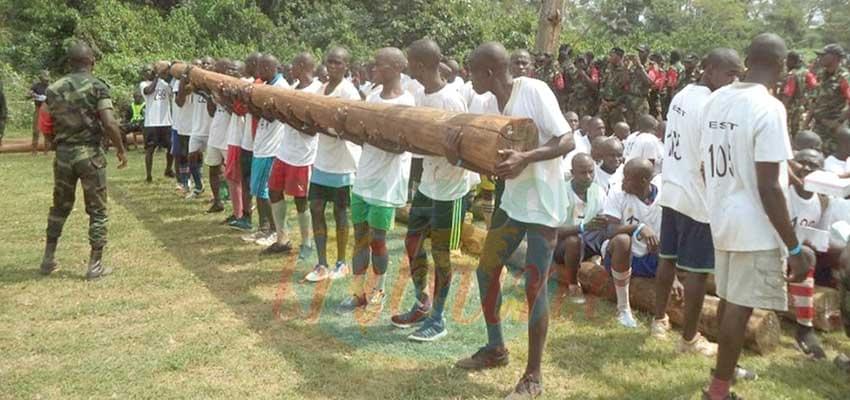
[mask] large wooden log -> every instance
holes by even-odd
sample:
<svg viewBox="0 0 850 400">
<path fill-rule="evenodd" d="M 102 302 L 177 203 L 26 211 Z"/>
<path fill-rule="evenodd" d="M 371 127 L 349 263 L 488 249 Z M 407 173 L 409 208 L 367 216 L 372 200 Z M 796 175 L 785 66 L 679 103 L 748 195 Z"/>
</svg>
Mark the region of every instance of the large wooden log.
<svg viewBox="0 0 850 400">
<path fill-rule="evenodd" d="M 775 313 L 771 311 L 755 309 L 746 327 L 745 340 L 746 347 L 761 354 L 767 353 L 775 349 L 779 342 L 781 331 L 779 320 Z M 611 300 L 616 300 L 613 282 L 604 268 L 598 265 L 590 263 L 582 263 L 578 276 L 583 288 L 591 294 Z M 654 289 L 654 280 L 643 278 L 632 278 L 630 284 L 630 301 L 638 310 L 653 313 L 655 300 Z M 716 339 L 719 331 L 717 320 L 718 297 L 707 295 L 703 307 L 698 329 L 703 335 L 711 339 Z M 667 311 L 671 322 L 680 327 L 684 321 L 684 311 L 681 303 L 671 302 Z"/>
<path fill-rule="evenodd" d="M 460 147 L 460 155 L 467 169 L 486 174 L 495 175 L 495 167 L 500 161 L 498 150 L 511 149 L 521 151 L 531 150 L 539 146 L 536 124 L 531 119 L 492 115 L 466 114 L 428 108 L 351 101 L 261 85 L 253 85 L 232 77 L 176 63 L 171 70 L 173 76 L 182 76 L 187 70 L 192 84 L 209 91 L 240 90 L 248 92 L 253 105 L 273 115 L 291 115 L 302 121 L 309 119 L 324 129 L 331 129 L 342 136 L 356 142 L 365 142 L 423 154 L 444 155 L 443 142 L 447 132 L 461 130 L 463 137 Z"/>
</svg>

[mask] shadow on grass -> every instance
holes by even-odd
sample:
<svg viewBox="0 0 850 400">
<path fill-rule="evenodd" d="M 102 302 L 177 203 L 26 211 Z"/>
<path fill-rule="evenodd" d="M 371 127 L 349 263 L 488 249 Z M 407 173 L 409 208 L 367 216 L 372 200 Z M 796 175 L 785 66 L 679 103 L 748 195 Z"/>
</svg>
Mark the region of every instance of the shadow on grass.
<svg viewBox="0 0 850 400">
<path fill-rule="evenodd" d="M 383 323 L 354 323 L 350 319 L 333 315 L 332 308 L 342 297 L 319 296 L 320 304 L 305 304 L 300 299 L 303 291 L 330 291 L 332 283 L 308 287 L 295 283 L 307 270 L 295 260 L 295 255 L 283 258 L 279 271 L 260 267 L 259 248 L 249 244 L 243 244 L 235 233 L 218 224 L 198 220 L 204 206 L 197 203 L 188 205 L 156 186 L 145 187 L 119 178 L 112 187 L 111 195 L 139 220 L 143 226 L 180 265 L 202 281 L 211 294 L 224 303 L 262 339 L 265 346 L 274 350 L 298 371 L 301 381 L 297 389 L 304 396 L 314 398 L 374 398 L 383 392 L 382 383 L 390 384 L 400 391 L 403 398 L 445 398 L 471 394 L 488 397 L 502 395 L 501 388 L 474 383 L 465 372 L 453 370 L 450 362 L 428 362 L 416 370 L 404 365 L 404 357 L 421 351 L 422 347 L 406 343 L 402 334 Z M 401 355 L 384 350 L 386 356 L 399 361 L 378 363 L 362 362 L 352 354 L 363 349 L 364 343 L 373 349 L 402 347 Z M 258 292 L 267 291 L 272 286 L 277 294 L 267 298 Z M 310 310 L 318 310 L 321 318 L 311 322 Z M 422 393 L 421 386 L 426 384 L 432 389 L 427 393 Z M 401 249 L 390 249 L 392 254 L 400 254 Z M 306 295 L 315 302 L 318 297 Z M 195 224 L 190 230 L 188 224 Z"/>
</svg>

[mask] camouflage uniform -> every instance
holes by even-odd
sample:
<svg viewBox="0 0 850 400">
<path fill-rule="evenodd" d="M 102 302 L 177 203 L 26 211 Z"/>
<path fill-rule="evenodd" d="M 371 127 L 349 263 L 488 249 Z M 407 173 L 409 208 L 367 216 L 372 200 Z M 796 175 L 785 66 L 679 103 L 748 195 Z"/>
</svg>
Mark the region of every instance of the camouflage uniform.
<svg viewBox="0 0 850 400">
<path fill-rule="evenodd" d="M 593 103 L 593 99 L 595 95 L 593 88 L 581 77 L 579 69 L 571 63 L 565 68 L 564 72 L 566 83 L 567 96 L 565 110 L 568 111 L 574 111 L 581 117 L 594 114 Z"/>
<path fill-rule="evenodd" d="M 625 68 L 622 64 L 618 65 L 609 64 L 603 76 L 600 91 L 600 97 L 602 101 L 610 103 L 607 110 L 604 104 L 600 105 L 599 112 L 599 116 L 605 122 L 606 128 L 610 130 L 616 123 L 625 121 L 624 112 L 624 106 L 626 102 L 627 72 Z"/>
<path fill-rule="evenodd" d="M 846 69 L 840 68 L 831 74 L 823 69 L 818 75 L 819 86 L 814 92 L 813 98 L 812 111 L 814 122 L 814 131 L 823 138 L 824 148 L 828 154 L 835 151 L 836 143 L 834 138 L 836 129 L 842 125 L 845 121 L 845 114 L 848 100 L 844 98 L 841 92 L 842 81 L 846 85 L 850 79 L 850 75 Z"/>
<path fill-rule="evenodd" d="M 795 91 L 791 98 L 787 98 L 787 117 L 789 134 L 793 136 L 800 131 L 803 123 L 803 117 L 807 104 L 809 91 L 806 78 L 809 73 L 808 69 L 804 66 L 801 66 L 789 72 L 788 78 L 794 80 L 795 84 Z"/>
<path fill-rule="evenodd" d="M 626 98 L 626 110 L 625 117 L 628 124 L 634 128 L 637 126 L 637 120 L 640 115 L 649 113 L 649 104 L 648 99 L 651 83 L 645 82 L 643 77 L 640 76 L 641 72 L 636 64 L 632 64 L 629 69 L 629 73 L 628 90 Z"/>
<path fill-rule="evenodd" d="M 554 78 L 558 69 L 557 63 L 553 62 L 535 69 L 535 77 L 540 80 L 546 83 L 555 94 L 556 89 L 554 86 Z"/>
<path fill-rule="evenodd" d="M 80 180 L 83 190 L 86 213 L 90 216 L 89 229 L 89 241 L 92 249 L 100 249 L 106 244 L 107 224 L 106 204 L 107 200 L 106 159 L 101 145 L 103 130 L 98 118 L 98 111 L 112 109 L 109 86 L 89 73 L 81 72 L 67 75 L 49 86 L 46 93 L 48 110 L 53 119 L 55 148 L 53 205 L 49 212 L 46 237 L 58 239 L 61 235 L 64 224 L 74 205 L 77 180 Z"/>
</svg>

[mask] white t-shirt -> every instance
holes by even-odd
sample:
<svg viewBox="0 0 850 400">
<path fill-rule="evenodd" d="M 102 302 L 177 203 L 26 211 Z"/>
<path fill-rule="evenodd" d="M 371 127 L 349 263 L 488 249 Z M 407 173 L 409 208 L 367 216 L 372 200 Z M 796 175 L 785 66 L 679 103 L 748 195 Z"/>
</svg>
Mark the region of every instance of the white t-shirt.
<svg viewBox="0 0 850 400">
<path fill-rule="evenodd" d="M 623 178 L 624 165 L 622 163 L 613 173 L 609 173 L 602 169 L 600 164 L 596 164 L 594 181 L 602 187 L 606 192 L 610 192 L 612 189 L 621 190 L 621 186 Z"/>
<path fill-rule="evenodd" d="M 172 89 L 168 82 L 157 77 L 154 91 L 150 94 L 144 94 L 144 89 L 148 87 L 153 83 L 149 81 L 140 82 L 139 88 L 145 99 L 145 114 L 144 127 L 151 127 L 172 126 L 171 105 Z"/>
<path fill-rule="evenodd" d="M 715 248 L 722 251 L 748 252 L 778 249 L 784 252 L 786 248 L 770 222 L 762 204 L 758 190 L 755 166 L 755 162 L 780 163 L 779 185 L 786 191 L 788 186 L 787 160 L 793 157 L 787 129 L 786 112 L 782 103 L 768 92 L 767 88 L 758 84 L 737 82 L 715 91 L 706 103 L 701 120 L 701 152 L 706 183 L 707 203 Z"/>
<path fill-rule="evenodd" d="M 837 175 L 842 175 L 850 172 L 850 158 L 845 160 L 841 160 L 833 155 L 829 155 L 824 161 L 824 171 L 835 173 Z"/>
<path fill-rule="evenodd" d="M 253 126 L 253 117 L 251 113 L 246 113 L 243 117 L 243 121 L 241 137 L 239 145 L 244 150 L 253 152 L 254 137 Z M 254 83 L 255 80 L 251 78 L 246 77 L 240 79 L 243 81 L 249 83 Z"/>
<path fill-rule="evenodd" d="M 653 133 L 638 133 L 630 142 L 631 149 L 628 156 L 625 160 L 627 162 L 632 159 L 640 158 L 655 161 L 658 166 L 662 161 L 661 142 Z"/>
<path fill-rule="evenodd" d="M 506 180 L 505 192 L 502 197 L 501 207 L 509 217 L 517 221 L 554 227 L 560 226 L 566 219 L 567 192 L 559 158 L 529 164 L 516 178 Z M 541 146 L 553 139 L 573 132 L 564 118 L 554 94 L 545 82 L 531 78 L 514 78 L 512 92 L 503 112 L 507 116 L 532 118 L 538 129 L 538 141 Z"/>
<path fill-rule="evenodd" d="M 353 189 L 353 193 L 361 197 L 369 204 L 388 207 L 401 207 L 405 205 L 408 197 L 408 186 L 411 162 L 411 157 L 410 153 L 395 154 L 387 152 L 365 142 L 357 169 L 357 174 Z M 367 98 L 367 102 L 398 105 L 415 106 L 415 101 L 413 95 L 405 91 L 402 95 L 393 99 L 382 99 L 380 93 L 371 95 Z"/>
<path fill-rule="evenodd" d="M 253 146 L 254 157 L 271 157 L 275 155 L 280 145 L 284 132 L 285 124 L 277 120 L 269 121 L 260 117 L 254 139 Z M 289 88 L 287 81 L 278 75 L 276 82 L 271 86 L 282 88 Z"/>
<path fill-rule="evenodd" d="M 339 174 L 349 174 L 354 173 L 357 169 L 357 165 L 361 155 L 361 146 L 343 139 L 320 134 L 318 140 L 318 149 L 314 164 L 314 168 L 318 169 L 324 172 Z M 359 93 L 352 83 L 344 79 L 338 84 L 328 96 L 348 100 L 361 100 Z M 319 93 L 325 93 L 327 83 L 321 89 Z"/>
<path fill-rule="evenodd" d="M 239 147 L 241 143 L 245 122 L 245 117 L 232 113 L 230 119 L 228 123 L 227 134 L 227 140 L 226 142 L 228 146 L 235 146 Z"/>
<path fill-rule="evenodd" d="M 656 177 L 652 184 L 657 191 L 656 195 L 649 205 L 636 196 L 627 193 L 620 189 L 612 189 L 609 193 L 603 209 L 603 214 L 619 219 L 623 225 L 633 225 L 644 224 L 649 227 L 658 235 L 660 234 L 661 224 L 662 209 L 659 201 L 662 189 L 659 185 L 662 181 Z M 646 244 L 643 241 L 633 240 L 631 248 L 633 256 L 640 257 L 646 255 L 648 251 Z"/>
<path fill-rule="evenodd" d="M 672 209 L 702 223 L 709 223 L 705 195 L 705 186 L 700 168 L 702 160 L 700 149 L 700 125 L 703 108 L 711 94 L 710 88 L 702 85 L 689 84 L 673 97 L 668 113 L 665 137 L 665 150 L 663 154 L 665 168 L 663 175 L 664 192 L 660 201 L 661 205 Z"/>
<path fill-rule="evenodd" d="M 829 229 L 821 225 L 823 215 L 823 211 L 820 198 L 817 194 L 813 193 L 809 199 L 804 199 L 799 195 L 794 187 L 789 187 L 788 194 L 788 208 L 792 226 L 799 232 L 800 227 L 805 227 L 824 230 Z"/>
<path fill-rule="evenodd" d="M 439 156 L 423 156 L 423 169 L 419 189 L 421 193 L 434 200 L 445 201 L 453 201 L 469 193 L 472 173 L 465 169 L 451 165 L 445 157 Z M 455 88 L 447 84 L 442 88 L 434 93 L 426 94 L 424 90 L 417 93 L 415 97 L 416 106 L 440 109 L 463 113 L 467 113 L 467 108 L 462 97 Z"/>
<path fill-rule="evenodd" d="M 303 166 L 312 165 L 316 157 L 316 152 L 319 138 L 319 134 L 312 136 L 305 134 L 284 123 L 285 129 L 276 156 L 280 160 L 292 166 Z M 318 79 L 314 79 L 309 85 L 302 89 L 293 88 L 293 90 L 299 90 L 307 93 L 318 94 L 321 90 L 323 85 Z"/>
<path fill-rule="evenodd" d="M 586 196 L 587 201 L 581 199 L 572 187 L 572 181 L 567 181 L 567 187 L 568 201 L 567 205 L 568 209 L 567 217 L 564 226 L 577 226 L 583 222 L 588 222 L 602 212 L 607 198 L 604 189 L 594 182 L 588 187 Z"/>
<path fill-rule="evenodd" d="M 624 149 L 623 155 L 625 160 L 630 160 L 630 154 L 634 147 L 634 140 L 641 132 L 635 131 L 628 135 L 622 142 Z"/>
<path fill-rule="evenodd" d="M 571 176 L 572 160 L 577 154 L 581 153 L 590 154 L 591 150 L 591 145 L 588 137 L 582 134 L 580 130 L 573 131 L 573 135 L 575 148 L 562 158 L 561 165 L 562 171 L 566 179 L 570 179 Z"/>
<path fill-rule="evenodd" d="M 453 88 L 460 93 L 465 85 L 465 83 L 461 77 L 460 76 L 456 76 L 454 80 L 450 82 L 447 82 L 447 85 Z"/>
<path fill-rule="evenodd" d="M 180 79 L 172 79 L 169 84 L 171 89 L 170 104 L 171 115 L 172 121 L 172 129 L 179 131 L 182 127 L 181 114 L 181 108 L 177 106 L 176 102 L 177 94 L 179 90 L 180 84 Z"/>
<path fill-rule="evenodd" d="M 190 134 L 193 136 L 206 137 L 208 136 L 212 119 L 207 110 L 207 100 L 201 95 L 193 93 L 192 95 L 193 99 L 193 115 Z"/>
<path fill-rule="evenodd" d="M 231 113 L 224 107 L 220 105 L 217 105 L 215 114 L 212 118 L 210 125 L 208 146 L 221 150 L 227 150 L 227 142 L 228 130 L 231 118 Z"/>
</svg>

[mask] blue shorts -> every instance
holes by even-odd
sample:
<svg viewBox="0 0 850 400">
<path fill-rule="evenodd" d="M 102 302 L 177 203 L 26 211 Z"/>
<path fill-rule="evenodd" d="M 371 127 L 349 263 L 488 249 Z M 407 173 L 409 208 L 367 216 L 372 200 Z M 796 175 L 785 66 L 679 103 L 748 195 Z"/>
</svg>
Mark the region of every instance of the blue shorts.
<svg viewBox="0 0 850 400">
<path fill-rule="evenodd" d="M 311 176 L 311 183 L 315 183 L 326 187 L 335 188 L 341 188 L 353 185 L 353 174 L 349 173 L 332 173 L 326 172 L 314 167 Z"/>
<path fill-rule="evenodd" d="M 271 170 L 275 156 L 271 156 L 269 157 L 253 157 L 251 168 L 250 185 L 250 191 L 251 195 L 260 199 L 269 199 L 269 192 L 268 183 Z"/>
<path fill-rule="evenodd" d="M 678 269 L 692 272 L 703 273 L 714 273 L 714 249 L 710 226 L 696 221 L 672 208 L 662 207 L 662 220 L 660 234 L 660 245 L 659 252 L 661 258 L 674 261 Z"/>
<path fill-rule="evenodd" d="M 650 253 L 645 256 L 639 257 L 632 255 L 631 260 L 631 276 L 635 277 L 654 278 L 656 274 L 659 256 L 655 253 Z M 604 258 L 603 263 L 607 271 L 611 272 L 611 262 L 610 251 Z"/>
</svg>

